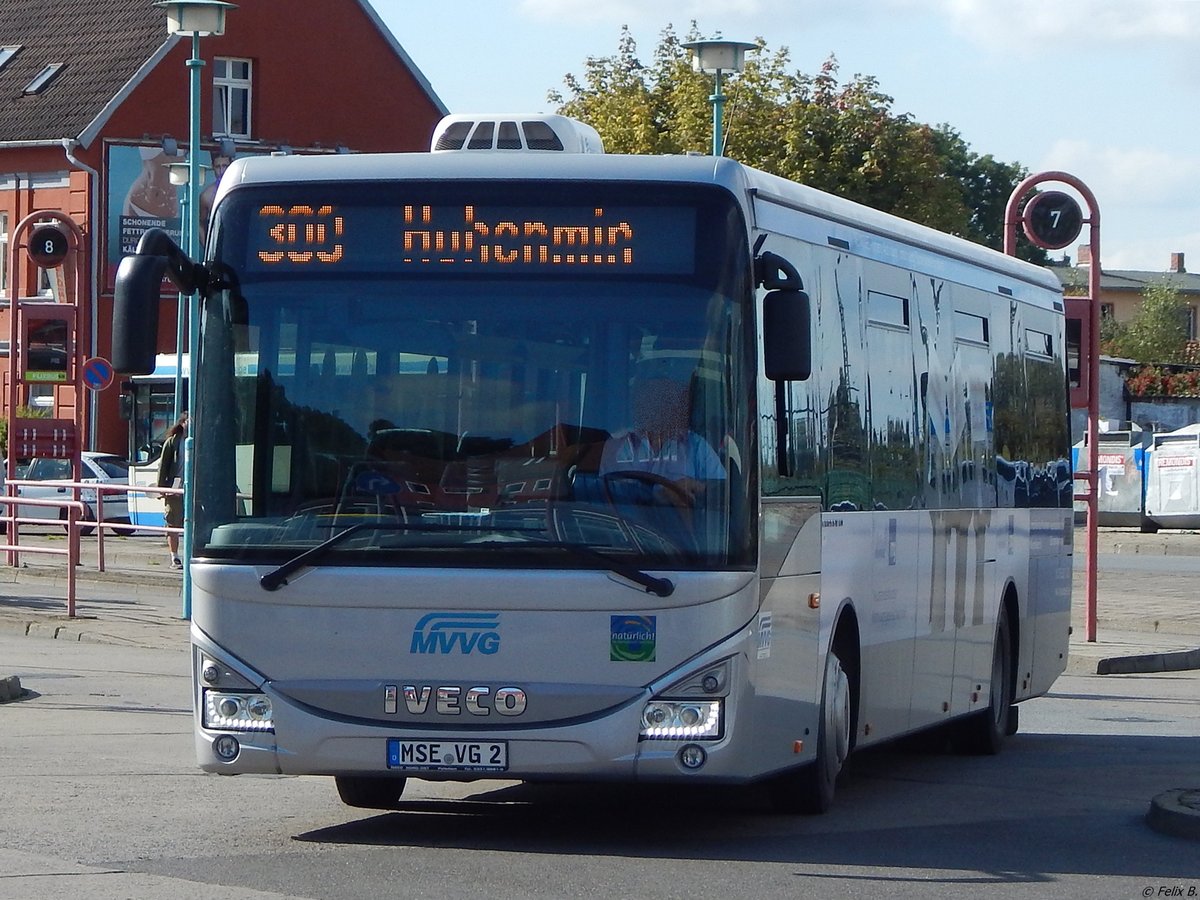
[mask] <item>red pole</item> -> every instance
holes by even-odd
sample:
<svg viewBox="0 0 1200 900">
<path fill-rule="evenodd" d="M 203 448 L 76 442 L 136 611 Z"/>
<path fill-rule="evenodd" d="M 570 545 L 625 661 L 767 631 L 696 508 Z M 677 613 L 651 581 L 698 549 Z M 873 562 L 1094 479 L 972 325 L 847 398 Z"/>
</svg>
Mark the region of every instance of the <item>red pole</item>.
<svg viewBox="0 0 1200 900">
<path fill-rule="evenodd" d="M 1091 257 L 1089 268 L 1089 313 L 1090 329 L 1088 375 L 1088 423 L 1087 427 L 1088 459 L 1087 545 L 1086 590 L 1086 642 L 1097 641 L 1097 563 L 1098 541 L 1098 467 L 1099 379 L 1100 285 L 1101 269 L 1098 209 L 1091 202 L 1092 210 L 1089 245 Z"/>
<path fill-rule="evenodd" d="M 1101 268 L 1100 245 L 1100 213 L 1094 194 L 1083 182 L 1068 173 L 1052 171 L 1029 176 L 1014 189 L 1006 207 L 1004 227 L 1004 253 L 1016 256 L 1016 228 L 1022 221 L 1018 208 L 1022 199 L 1036 186 L 1045 182 L 1061 182 L 1071 186 L 1085 199 L 1088 215 L 1082 222 L 1089 225 L 1089 270 L 1088 323 L 1086 347 L 1080 347 L 1087 360 L 1085 383 L 1087 387 L 1087 471 L 1075 472 L 1075 478 L 1086 482 L 1087 492 L 1083 498 L 1086 502 L 1085 613 L 1085 634 L 1087 642 L 1095 642 L 1097 638 L 1098 471 L 1099 380 L 1100 286 Z"/>
</svg>

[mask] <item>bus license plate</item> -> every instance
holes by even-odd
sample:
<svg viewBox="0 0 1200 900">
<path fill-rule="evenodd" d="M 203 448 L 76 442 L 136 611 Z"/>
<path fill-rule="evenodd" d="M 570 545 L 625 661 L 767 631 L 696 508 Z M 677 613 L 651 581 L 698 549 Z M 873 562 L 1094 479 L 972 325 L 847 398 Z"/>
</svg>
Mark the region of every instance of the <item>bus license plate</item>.
<svg viewBox="0 0 1200 900">
<path fill-rule="evenodd" d="M 387 766 L 392 769 L 481 771 L 503 771 L 507 769 L 507 743 L 500 741 L 484 741 L 414 740 L 389 739 L 387 743 Z"/>
</svg>

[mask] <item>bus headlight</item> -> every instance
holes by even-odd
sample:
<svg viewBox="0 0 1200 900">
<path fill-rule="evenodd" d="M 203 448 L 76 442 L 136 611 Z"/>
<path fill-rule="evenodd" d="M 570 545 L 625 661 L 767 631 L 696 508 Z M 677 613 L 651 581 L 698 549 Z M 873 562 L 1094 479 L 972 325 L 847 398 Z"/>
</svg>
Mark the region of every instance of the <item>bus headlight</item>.
<svg viewBox="0 0 1200 900">
<path fill-rule="evenodd" d="M 203 723 L 206 728 L 230 731 L 253 731 L 258 732 L 273 731 L 273 711 L 270 699 L 261 693 L 233 693 L 205 690 Z"/>
<path fill-rule="evenodd" d="M 655 699 L 646 704 L 641 719 L 640 739 L 648 740 L 704 739 L 714 740 L 720 737 L 721 713 L 722 700 L 677 700 Z"/>
</svg>

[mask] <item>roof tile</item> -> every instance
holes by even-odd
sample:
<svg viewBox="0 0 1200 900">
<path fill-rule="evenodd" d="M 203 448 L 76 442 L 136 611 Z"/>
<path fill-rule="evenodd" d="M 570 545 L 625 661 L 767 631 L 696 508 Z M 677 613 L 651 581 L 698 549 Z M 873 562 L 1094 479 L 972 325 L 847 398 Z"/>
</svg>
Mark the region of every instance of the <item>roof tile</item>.
<svg viewBox="0 0 1200 900">
<path fill-rule="evenodd" d="M 78 137 L 156 49 L 168 40 L 163 12 L 148 0 L 1 0 L 0 5 L 0 45 L 21 45 L 21 51 L 0 70 L 0 142 L 48 142 Z M 67 64 L 61 74 L 41 94 L 25 95 L 24 88 L 46 65 L 57 62 Z"/>
</svg>

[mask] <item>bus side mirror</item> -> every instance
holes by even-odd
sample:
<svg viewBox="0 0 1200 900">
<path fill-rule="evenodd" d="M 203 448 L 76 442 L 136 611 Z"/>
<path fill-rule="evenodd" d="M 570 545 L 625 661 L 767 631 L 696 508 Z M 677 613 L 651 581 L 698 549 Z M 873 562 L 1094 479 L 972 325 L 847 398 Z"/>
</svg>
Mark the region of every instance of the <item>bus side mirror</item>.
<svg viewBox="0 0 1200 900">
<path fill-rule="evenodd" d="M 112 364 L 115 372 L 122 374 L 151 374 L 155 368 L 162 283 L 167 271 L 168 261 L 166 257 L 134 255 L 122 258 L 115 279 L 112 336 Z"/>
<path fill-rule="evenodd" d="M 774 381 L 805 381 L 811 375 L 811 357 L 810 301 L 806 292 L 799 290 L 775 290 L 768 293 L 763 300 L 764 363 L 766 377 Z"/>
</svg>

